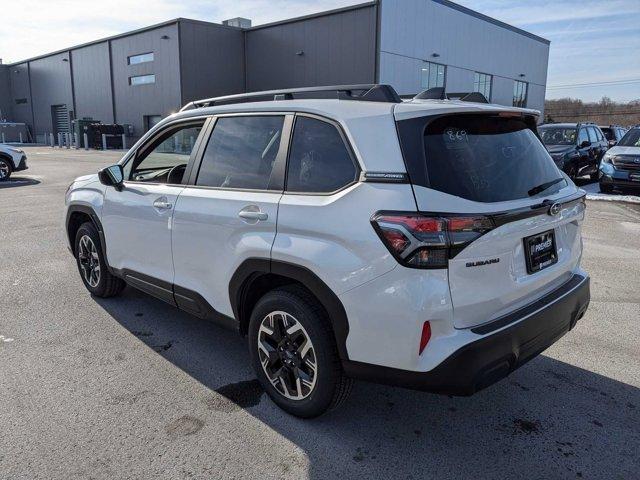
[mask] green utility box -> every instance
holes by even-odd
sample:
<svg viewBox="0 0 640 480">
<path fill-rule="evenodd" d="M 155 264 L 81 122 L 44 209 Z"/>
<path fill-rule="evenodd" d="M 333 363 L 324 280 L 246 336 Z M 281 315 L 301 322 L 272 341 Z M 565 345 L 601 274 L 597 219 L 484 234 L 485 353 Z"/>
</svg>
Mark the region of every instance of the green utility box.
<svg viewBox="0 0 640 480">
<path fill-rule="evenodd" d="M 89 125 L 102 123 L 98 120 L 95 120 L 89 117 L 84 117 L 81 119 L 76 119 L 72 121 L 72 130 L 77 137 L 78 141 L 78 146 L 81 148 L 88 148 L 88 145 L 85 145 L 84 140 L 84 134 L 89 135 Z"/>
</svg>

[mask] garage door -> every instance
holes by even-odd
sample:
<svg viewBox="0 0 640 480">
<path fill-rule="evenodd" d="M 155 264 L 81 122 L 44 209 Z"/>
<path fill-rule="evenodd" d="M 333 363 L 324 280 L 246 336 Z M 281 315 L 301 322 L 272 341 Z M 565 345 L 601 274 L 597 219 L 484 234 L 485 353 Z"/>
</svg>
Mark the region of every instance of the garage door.
<svg viewBox="0 0 640 480">
<path fill-rule="evenodd" d="M 54 134 L 61 133 L 66 133 L 70 131 L 70 123 L 69 112 L 66 105 L 52 105 L 52 114 L 53 126 Z"/>
</svg>

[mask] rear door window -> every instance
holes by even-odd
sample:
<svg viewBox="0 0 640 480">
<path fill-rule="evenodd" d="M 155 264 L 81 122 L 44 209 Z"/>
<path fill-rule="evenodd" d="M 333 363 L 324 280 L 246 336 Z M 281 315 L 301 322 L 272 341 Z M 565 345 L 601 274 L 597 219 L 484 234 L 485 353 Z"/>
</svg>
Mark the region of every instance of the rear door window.
<svg viewBox="0 0 640 480">
<path fill-rule="evenodd" d="M 287 192 L 317 193 L 330 193 L 338 190 L 354 182 L 357 177 L 357 168 L 340 132 L 333 124 L 314 118 L 302 116 L 296 118 L 289 156 L 287 176 Z"/>
<path fill-rule="evenodd" d="M 424 133 L 424 145 L 429 188 L 477 202 L 500 202 L 554 193 L 566 185 L 562 175 L 538 138 L 522 119 L 480 115 L 454 115 L 440 118 L 428 124 Z"/>
<path fill-rule="evenodd" d="M 599 142 L 600 141 L 604 141 L 604 137 L 601 131 L 598 127 L 593 127 L 596 133 Z"/>
<path fill-rule="evenodd" d="M 588 136 L 585 128 L 582 128 L 579 130 L 578 145 L 582 145 L 584 143 L 582 142 L 587 142 L 589 141 L 589 137 Z"/>
<path fill-rule="evenodd" d="M 615 130 L 610 128 L 604 128 L 602 129 L 601 129 L 604 135 L 607 140 L 615 140 L 616 138 L 615 134 Z"/>
<path fill-rule="evenodd" d="M 280 147 L 284 118 L 283 116 L 232 116 L 218 118 L 203 155 L 201 164 L 195 185 L 222 188 L 260 190 L 282 190 L 281 180 L 278 175 L 274 175 L 274 169 Z"/>
</svg>

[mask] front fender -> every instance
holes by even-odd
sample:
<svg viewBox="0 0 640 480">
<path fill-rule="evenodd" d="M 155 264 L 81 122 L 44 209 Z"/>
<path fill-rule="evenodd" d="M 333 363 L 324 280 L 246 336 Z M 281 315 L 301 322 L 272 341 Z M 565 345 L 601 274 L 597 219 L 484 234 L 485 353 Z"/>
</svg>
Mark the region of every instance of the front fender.
<svg viewBox="0 0 640 480">
<path fill-rule="evenodd" d="M 73 251 L 74 238 L 70 238 L 70 232 L 69 228 L 71 219 L 74 213 L 83 213 L 89 216 L 101 235 L 101 241 L 103 242 L 101 219 L 104 198 L 105 186 L 95 179 L 77 186 L 77 182 L 71 185 L 65 196 L 64 224 L 65 232 L 70 250 Z M 106 258 L 106 251 L 104 242 L 102 246 Z"/>
</svg>

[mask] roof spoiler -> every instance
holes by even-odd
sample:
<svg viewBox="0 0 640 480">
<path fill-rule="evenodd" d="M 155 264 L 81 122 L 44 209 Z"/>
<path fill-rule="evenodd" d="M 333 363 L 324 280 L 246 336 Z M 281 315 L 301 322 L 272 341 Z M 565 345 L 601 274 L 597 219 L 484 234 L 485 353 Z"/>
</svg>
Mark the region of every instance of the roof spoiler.
<svg viewBox="0 0 640 480">
<path fill-rule="evenodd" d="M 185 105 L 180 111 L 185 111 L 199 108 L 240 103 L 284 100 L 303 99 L 320 99 L 335 98 L 343 100 L 395 103 L 402 103 L 401 98 L 392 86 L 384 84 L 363 84 L 359 85 L 324 86 L 264 91 L 222 96 L 194 101 Z"/>
<path fill-rule="evenodd" d="M 485 96 L 479 92 L 461 92 L 457 93 L 451 92 L 447 93 L 443 87 L 433 87 L 422 92 L 415 96 L 414 99 L 427 100 L 443 100 L 447 99 L 452 100 L 458 100 L 467 102 L 482 103 L 489 103 Z"/>
</svg>

